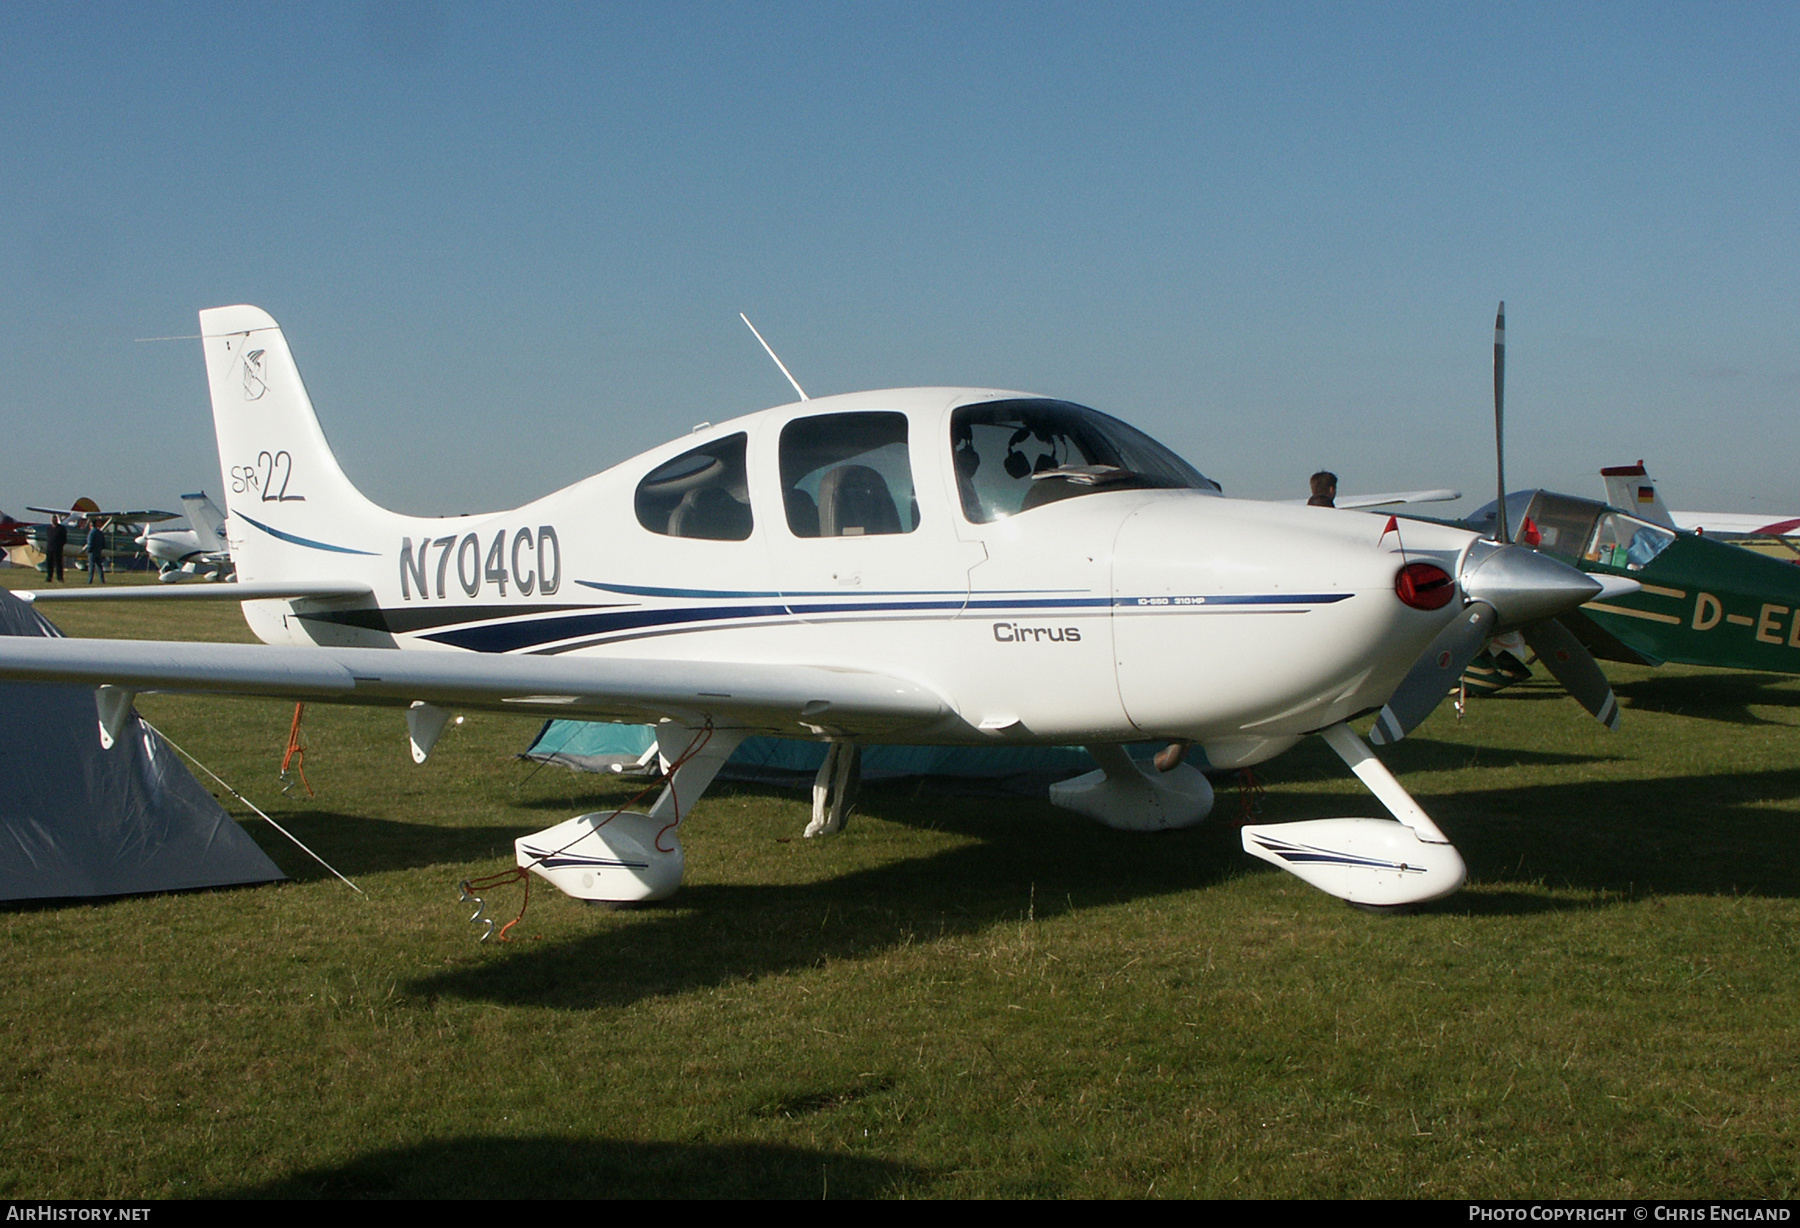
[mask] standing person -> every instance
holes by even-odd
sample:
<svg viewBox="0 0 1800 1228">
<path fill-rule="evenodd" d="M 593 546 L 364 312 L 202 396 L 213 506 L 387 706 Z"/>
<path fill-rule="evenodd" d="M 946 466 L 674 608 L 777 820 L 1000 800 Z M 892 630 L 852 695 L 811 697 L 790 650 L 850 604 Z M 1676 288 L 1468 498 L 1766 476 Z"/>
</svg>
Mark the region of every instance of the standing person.
<svg viewBox="0 0 1800 1228">
<path fill-rule="evenodd" d="M 46 533 L 46 580 L 59 583 L 64 581 L 64 553 L 67 543 L 68 529 L 61 516 L 53 516 Z"/>
<path fill-rule="evenodd" d="M 105 559 L 106 537 L 98 521 L 92 521 L 85 542 L 89 565 L 88 582 L 91 586 L 97 576 L 100 583 L 105 584 Z"/>
<path fill-rule="evenodd" d="M 1308 501 L 1309 506 L 1335 507 L 1335 498 L 1337 491 L 1337 476 L 1329 471 L 1318 471 L 1309 480 L 1311 495 Z"/>
</svg>

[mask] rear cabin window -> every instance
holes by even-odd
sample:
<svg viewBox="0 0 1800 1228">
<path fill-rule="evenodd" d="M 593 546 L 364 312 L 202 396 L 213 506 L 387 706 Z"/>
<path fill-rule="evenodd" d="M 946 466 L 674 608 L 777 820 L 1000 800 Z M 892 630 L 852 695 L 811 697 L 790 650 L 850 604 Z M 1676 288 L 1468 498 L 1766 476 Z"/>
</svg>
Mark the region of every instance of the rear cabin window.
<svg viewBox="0 0 1800 1228">
<path fill-rule="evenodd" d="M 636 516 L 645 529 L 667 536 L 716 540 L 745 541 L 753 528 L 745 464 L 747 435 L 740 433 L 700 446 L 652 470 L 638 485 L 635 500 Z"/>
<path fill-rule="evenodd" d="M 908 451 L 908 425 L 906 415 L 894 412 L 855 412 L 796 419 L 783 428 L 780 443 L 780 475 L 787 520 L 793 535 L 804 538 L 889 535 L 913 532 L 919 520 Z"/>
</svg>

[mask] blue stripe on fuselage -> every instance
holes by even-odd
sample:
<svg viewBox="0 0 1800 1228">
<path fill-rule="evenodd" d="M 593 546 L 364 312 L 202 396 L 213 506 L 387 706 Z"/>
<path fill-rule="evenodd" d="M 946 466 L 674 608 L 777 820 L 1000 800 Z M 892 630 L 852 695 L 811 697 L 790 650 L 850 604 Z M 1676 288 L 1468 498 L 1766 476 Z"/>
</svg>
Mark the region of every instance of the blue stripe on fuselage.
<svg viewBox="0 0 1800 1228">
<path fill-rule="evenodd" d="M 293 544 L 326 551 L 378 557 L 378 552 L 365 551 L 316 541 L 278 530 L 263 524 L 238 510 L 232 513 L 257 528 L 279 539 Z"/>
<path fill-rule="evenodd" d="M 492 653 L 528 651 L 575 638 L 590 638 L 656 629 L 673 631 L 690 624 L 797 618 L 822 615 L 895 615 L 934 611 L 953 615 L 964 610 L 1005 611 L 1026 615 L 1035 611 L 1122 608 L 1161 612 L 1186 612 L 1211 607 L 1330 605 L 1350 597 L 1351 593 L 1299 595 L 1233 595 L 1178 599 L 1186 604 L 1169 604 L 1172 599 L 1087 597 L 1081 598 L 871 601 L 693 606 L 599 612 L 548 618 L 511 620 L 479 626 L 449 628 L 420 638 L 467 650 Z"/>
</svg>

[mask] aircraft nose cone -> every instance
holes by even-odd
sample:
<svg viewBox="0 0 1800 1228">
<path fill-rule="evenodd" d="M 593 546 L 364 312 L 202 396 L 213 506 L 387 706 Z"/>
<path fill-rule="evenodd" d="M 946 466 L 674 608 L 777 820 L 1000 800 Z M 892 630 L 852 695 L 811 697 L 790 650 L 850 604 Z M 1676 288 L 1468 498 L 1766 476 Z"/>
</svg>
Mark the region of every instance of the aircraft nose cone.
<svg viewBox="0 0 1800 1228">
<path fill-rule="evenodd" d="M 1601 594 L 1604 585 L 1576 568 L 1524 546 L 1478 541 L 1471 548 L 1458 577 L 1467 598 L 1492 604 L 1497 614 L 1497 626 L 1502 629 L 1524 626 L 1574 609 Z"/>
</svg>

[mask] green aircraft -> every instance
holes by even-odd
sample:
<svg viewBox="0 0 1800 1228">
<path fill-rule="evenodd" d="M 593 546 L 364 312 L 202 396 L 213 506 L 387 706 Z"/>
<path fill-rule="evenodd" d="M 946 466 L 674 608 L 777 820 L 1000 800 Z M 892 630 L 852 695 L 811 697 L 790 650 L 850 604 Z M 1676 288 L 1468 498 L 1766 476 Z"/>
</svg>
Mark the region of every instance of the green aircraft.
<svg viewBox="0 0 1800 1228">
<path fill-rule="evenodd" d="M 1507 493 L 1460 524 L 1499 542 L 1519 542 L 1562 559 L 1599 578 L 1638 582 L 1638 590 L 1624 595 L 1610 592 L 1557 620 L 1593 657 L 1635 664 L 1677 663 L 1747 670 L 1800 673 L 1800 568 L 1777 558 L 1639 517 L 1603 502 L 1538 489 Z M 1469 659 L 1459 674 L 1464 689 L 1488 693 L 1530 676 L 1518 637 L 1502 637 Z M 1494 376 L 1497 487 L 1504 493 L 1504 427 L 1505 303 L 1495 317 Z M 1530 644 L 1551 671 L 1563 679 L 1567 662 L 1557 658 L 1571 647 L 1539 641 Z M 1590 680 L 1583 689 L 1569 687 L 1592 711 L 1598 685 Z"/>
<path fill-rule="evenodd" d="M 1408 672 L 1378 714 L 1368 737 L 1379 746 L 1403 739 L 1427 718 L 1449 691 L 1494 691 L 1531 675 L 1524 658 L 1532 652 L 1580 705 L 1610 729 L 1620 723 L 1616 696 L 1595 658 L 1650 665 L 1668 662 L 1800 673 L 1800 569 L 1748 550 L 1654 523 L 1598 501 L 1539 490 L 1506 493 L 1504 458 L 1504 302 L 1495 322 L 1494 390 L 1498 500 L 1459 525 L 1487 537 L 1489 559 L 1511 560 L 1502 548 L 1519 543 L 1573 564 L 1601 583 L 1601 593 L 1578 610 L 1530 618 L 1515 608 L 1506 620 L 1493 602 L 1465 597 L 1464 615 L 1444 628 Z M 1481 560 L 1473 568 L 1499 567 L 1486 582 L 1490 592 L 1506 591 L 1510 581 L 1504 566 Z"/>
<path fill-rule="evenodd" d="M 1800 568 L 1772 556 L 1653 523 L 1599 501 L 1539 490 L 1510 493 L 1507 499 L 1507 522 L 1519 526 L 1512 539 L 1567 561 L 1589 573 L 1638 581 L 1641 588 L 1628 596 L 1601 598 L 1559 619 L 1597 658 L 1655 666 L 1668 662 L 1759 671 L 1800 673 Z M 1494 532 L 1496 515 L 1492 504 L 1464 523 L 1479 532 Z"/>
</svg>

